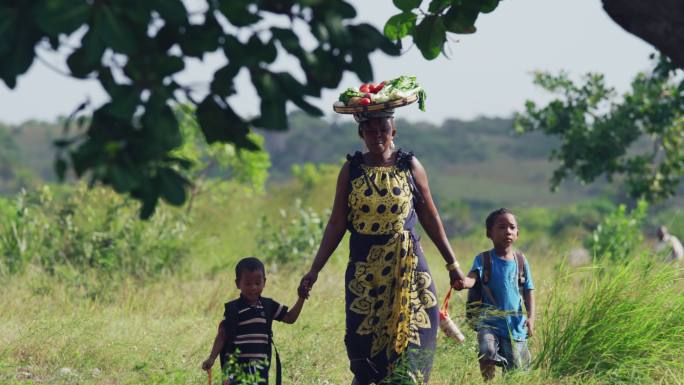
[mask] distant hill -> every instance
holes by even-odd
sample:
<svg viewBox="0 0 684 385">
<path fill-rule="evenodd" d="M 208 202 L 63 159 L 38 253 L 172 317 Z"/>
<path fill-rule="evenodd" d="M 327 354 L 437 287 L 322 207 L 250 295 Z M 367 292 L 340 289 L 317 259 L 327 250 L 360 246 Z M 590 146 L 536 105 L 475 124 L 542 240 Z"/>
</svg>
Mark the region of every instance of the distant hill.
<svg viewBox="0 0 684 385">
<path fill-rule="evenodd" d="M 464 202 L 471 207 L 489 207 L 501 205 L 526 205 L 549 206 L 561 205 L 598 196 L 619 197 L 619 190 L 602 182 L 586 186 L 566 182 L 556 194 L 549 191 L 549 181 L 554 165 L 548 162 L 548 153 L 558 144 L 555 140 L 538 133 L 517 136 L 512 132 L 512 119 L 483 117 L 471 121 L 449 120 L 440 125 L 419 122 L 413 123 L 401 119 L 397 120 L 398 133 L 395 142 L 398 147 L 413 151 L 428 170 L 432 191 L 436 201 L 446 204 L 456 201 Z M 340 119 L 333 122 L 294 112 L 290 117 L 290 130 L 283 132 L 262 132 L 266 138 L 266 146 L 272 158 L 272 181 L 289 179 L 292 165 L 306 162 L 340 163 L 346 155 L 362 148 L 363 144 L 357 133 L 357 127 L 352 119 Z M 54 181 L 52 141 L 60 135 L 61 125 L 33 121 L 13 127 L 0 124 L 0 140 L 11 141 L 14 167 L 26 170 L 37 181 Z M 13 184 L 0 181 L 0 192 L 11 192 Z M 7 155 L 11 146 L 3 146 L 1 151 Z"/>
</svg>

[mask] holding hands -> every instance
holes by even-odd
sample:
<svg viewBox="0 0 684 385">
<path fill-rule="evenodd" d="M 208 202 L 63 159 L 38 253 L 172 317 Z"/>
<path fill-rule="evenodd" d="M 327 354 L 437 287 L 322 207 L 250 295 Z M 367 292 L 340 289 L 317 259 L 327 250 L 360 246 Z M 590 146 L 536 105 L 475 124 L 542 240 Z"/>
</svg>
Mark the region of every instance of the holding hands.
<svg viewBox="0 0 684 385">
<path fill-rule="evenodd" d="M 298 289 L 298 294 L 300 298 L 308 299 L 312 288 L 318 277 L 318 273 L 311 270 L 303 276 L 300 282 Z"/>
</svg>

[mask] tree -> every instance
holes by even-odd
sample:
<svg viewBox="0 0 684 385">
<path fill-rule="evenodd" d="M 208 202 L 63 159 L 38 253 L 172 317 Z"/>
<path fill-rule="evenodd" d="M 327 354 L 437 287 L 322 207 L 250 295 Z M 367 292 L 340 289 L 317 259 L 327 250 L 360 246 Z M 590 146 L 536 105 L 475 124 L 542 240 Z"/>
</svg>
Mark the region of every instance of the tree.
<svg viewBox="0 0 684 385">
<path fill-rule="evenodd" d="M 81 131 L 56 142 L 59 152 L 54 166 L 61 179 L 69 169 L 80 177 L 112 186 L 117 192 L 129 194 L 142 202 L 141 217 L 150 217 L 160 197 L 173 204 L 181 204 L 179 190 L 189 189 L 190 183 L 177 169 L 189 167 L 188 162 L 168 155 L 183 142 L 179 124 L 172 110 L 172 103 L 189 102 L 197 107 L 196 115 L 206 141 L 232 143 L 238 148 L 257 148 L 248 135 L 252 127 L 280 130 L 287 129 L 286 104 L 290 102 L 310 114 L 321 116 L 322 112 L 306 100 L 310 97 L 319 97 L 322 89 L 337 87 L 345 71 L 355 72 L 363 82 L 373 78 L 369 54 L 378 49 L 389 55 L 399 55 L 403 38 L 411 38 L 426 59 L 431 60 L 443 53 L 448 33 L 473 33 L 478 15 L 496 10 L 500 0 L 431 0 L 423 5 L 423 0 L 392 0 L 401 13 L 390 18 L 384 27 L 384 35 L 368 24 L 350 22 L 357 12 L 345 0 L 207 0 L 207 10 L 190 14 L 181 0 L 0 0 L 0 77 L 10 89 L 15 87 L 17 77 L 26 72 L 38 55 L 36 48 L 71 51 L 67 60 L 70 76 L 96 79 L 111 98 L 108 102 L 95 108 Z M 652 7 L 644 0 L 603 0 L 607 12 L 627 30 L 642 37 L 673 57 L 675 64 L 684 68 L 682 33 L 684 22 L 677 0 L 670 0 Z M 207 93 L 199 101 L 191 85 L 181 83 L 175 75 L 183 69 L 187 58 L 203 58 L 206 53 L 224 52 L 227 64 L 215 72 Z M 237 97 L 233 80 L 240 71 L 247 71 L 260 98 L 260 115 L 253 117 L 242 116 L 231 107 L 231 98 Z M 298 79 L 289 73 L 274 71 L 272 64 L 281 57 L 292 57 L 298 61 L 306 79 Z M 306 49 L 300 42 L 306 40 L 301 28 L 307 28 L 314 40 L 314 49 Z M 75 110 L 72 118 L 84 113 L 89 103 L 84 103 Z M 638 17 L 643 10 L 650 18 Z M 68 120 L 64 130 L 72 126 Z"/>
<path fill-rule="evenodd" d="M 27 71 L 37 56 L 37 49 L 68 49 L 72 41 L 78 42 L 66 60 L 71 77 L 96 79 L 111 98 L 106 104 L 96 107 L 80 132 L 68 132 L 64 139 L 58 141 L 57 172 L 61 179 L 69 169 L 77 175 L 111 186 L 119 193 L 127 193 L 142 201 L 141 217 L 150 217 L 160 197 L 173 204 L 182 204 L 191 182 L 179 170 L 191 167 L 188 161 L 170 155 L 184 140 L 172 104 L 188 101 L 197 106 L 196 115 L 206 143 L 228 142 L 239 148 L 257 149 L 249 134 L 251 127 L 280 130 L 287 129 L 286 104 L 290 102 L 310 114 L 323 114 L 305 98 L 320 96 L 321 89 L 337 87 L 345 71 L 353 71 L 364 81 L 372 80 L 373 73 L 368 57 L 377 48 L 390 55 L 398 55 L 399 49 L 371 25 L 350 23 L 357 11 L 344 0 L 209 0 L 205 11 L 190 15 L 181 0 L 44 0 L 40 1 L 2 0 L 0 4 L 0 77 L 8 87 L 15 88 L 17 77 Z M 183 70 L 187 58 L 202 58 L 205 54 L 219 51 L 225 54 L 227 64 L 215 72 L 206 96 L 197 101 L 191 85 L 180 83 L 174 75 Z M 240 71 L 247 71 L 261 100 L 259 117 L 247 118 L 232 109 L 230 98 L 235 97 L 234 78 Z M 298 79 L 289 73 L 272 70 L 272 63 L 284 55 L 297 59 L 306 79 Z M 309 51 L 300 43 L 307 35 L 296 31 L 307 26 L 317 45 Z M 85 102 L 71 116 L 83 115 L 88 106 Z M 65 131 L 75 125 L 67 122 Z"/>
<path fill-rule="evenodd" d="M 536 73 L 534 82 L 546 90 L 561 96 L 541 108 L 531 101 L 526 102 L 526 111 L 516 116 L 516 129 L 520 132 L 540 131 L 559 138 L 561 142 L 560 148 L 551 151 L 551 158 L 560 161 L 560 167 L 554 172 L 551 183 L 554 189 L 566 178 L 575 175 L 584 183 L 590 183 L 603 174 L 610 180 L 615 176 L 624 176 L 629 195 L 635 199 L 642 198 L 651 202 L 667 199 L 675 194 L 678 185 L 684 176 L 684 83 L 681 72 L 666 57 L 662 57 L 650 74 L 639 73 L 633 80 L 630 91 L 617 101 L 615 90 L 605 85 L 603 74 L 587 74 L 583 84 L 576 84 L 564 73 L 555 76 L 547 73 Z"/>
<path fill-rule="evenodd" d="M 257 192 L 263 191 L 271 164 L 269 153 L 264 150 L 264 137 L 253 132 L 248 135 L 248 139 L 257 145 L 258 150 L 239 148 L 229 143 L 218 142 L 208 145 L 203 138 L 193 107 L 188 105 L 180 105 L 177 109 L 177 117 L 179 121 L 183 142 L 181 146 L 171 152 L 171 156 L 188 161 L 190 166 L 180 171 L 187 180 L 192 181 L 187 208 L 188 213 L 192 208 L 194 199 L 204 191 L 212 173 L 228 175 L 239 183 L 250 185 Z M 181 202 L 185 201 L 185 191 L 181 189 L 177 198 Z"/>
</svg>

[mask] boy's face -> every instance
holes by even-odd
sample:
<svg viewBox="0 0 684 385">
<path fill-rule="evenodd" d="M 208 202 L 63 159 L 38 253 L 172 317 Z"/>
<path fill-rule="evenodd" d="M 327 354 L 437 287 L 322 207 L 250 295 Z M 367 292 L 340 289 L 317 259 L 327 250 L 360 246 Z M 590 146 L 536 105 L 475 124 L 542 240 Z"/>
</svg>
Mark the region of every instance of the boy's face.
<svg viewBox="0 0 684 385">
<path fill-rule="evenodd" d="M 508 212 L 497 216 L 491 229 L 487 235 L 492 241 L 495 247 L 500 248 L 509 248 L 517 239 L 519 234 L 517 222 L 514 216 Z"/>
<path fill-rule="evenodd" d="M 266 280 L 262 271 L 260 270 L 248 271 L 250 270 L 245 270 L 240 273 L 240 278 L 236 280 L 236 284 L 242 295 L 248 302 L 253 303 L 257 301 L 264 289 Z"/>
</svg>

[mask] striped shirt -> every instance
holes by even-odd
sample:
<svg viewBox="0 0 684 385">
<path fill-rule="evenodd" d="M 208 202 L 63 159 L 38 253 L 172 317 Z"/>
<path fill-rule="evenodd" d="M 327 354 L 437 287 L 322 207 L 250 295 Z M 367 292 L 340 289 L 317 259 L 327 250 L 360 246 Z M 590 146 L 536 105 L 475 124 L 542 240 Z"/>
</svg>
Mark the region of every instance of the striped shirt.
<svg viewBox="0 0 684 385">
<path fill-rule="evenodd" d="M 269 359 L 271 348 L 269 341 L 269 333 L 265 310 L 259 300 L 254 306 L 250 305 L 241 297 L 237 300 L 237 329 L 234 337 L 228 336 L 234 343 L 235 348 L 241 350 L 238 358 L 239 362 L 245 362 Z M 271 318 L 277 321 L 281 321 L 288 311 L 288 307 L 280 304 L 274 301 L 274 313 Z M 227 314 L 224 314 L 224 319 L 221 324 L 226 325 L 226 320 Z"/>
</svg>

